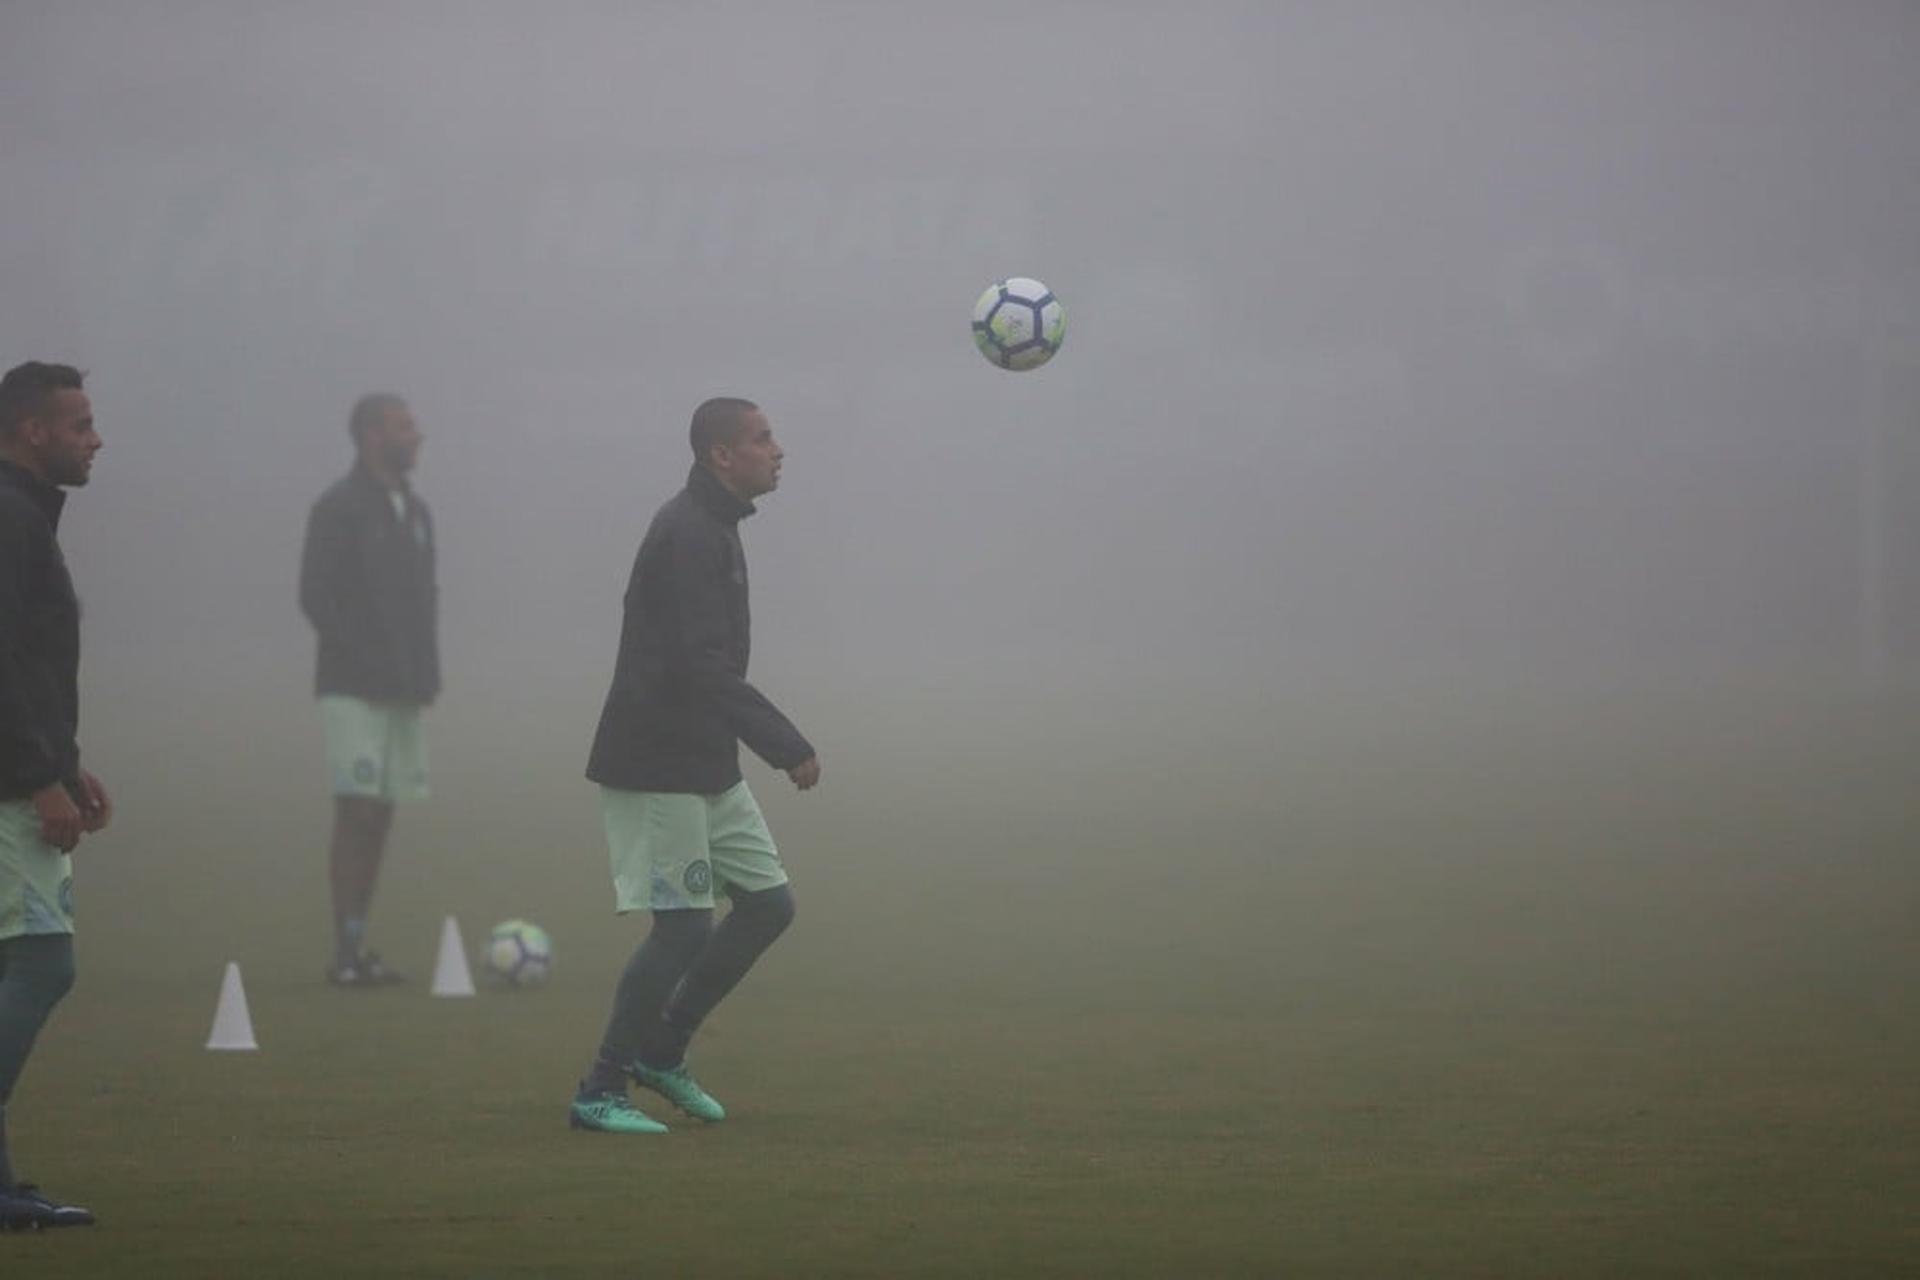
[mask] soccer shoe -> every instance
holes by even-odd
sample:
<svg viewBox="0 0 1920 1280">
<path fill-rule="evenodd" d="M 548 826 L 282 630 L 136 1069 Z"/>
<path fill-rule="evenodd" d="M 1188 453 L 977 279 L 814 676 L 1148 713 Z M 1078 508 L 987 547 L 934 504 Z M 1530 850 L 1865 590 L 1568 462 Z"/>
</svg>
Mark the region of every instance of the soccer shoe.
<svg viewBox="0 0 1920 1280">
<path fill-rule="evenodd" d="M 327 969 L 327 981 L 333 985 L 347 987 L 372 987 L 402 984 L 408 981 L 403 973 L 387 966 L 377 952 L 367 951 L 350 960 L 336 960 Z"/>
<path fill-rule="evenodd" d="M 364 981 L 371 985 L 397 985 L 407 983 L 407 978 L 403 973 L 386 965 L 378 952 L 367 950 L 360 955 L 358 963 Z"/>
<path fill-rule="evenodd" d="M 636 1108 L 624 1093 L 577 1094 L 569 1107 L 569 1128 L 613 1134 L 655 1134 L 668 1132 L 668 1127 L 652 1119 Z"/>
<path fill-rule="evenodd" d="M 34 1184 L 22 1183 L 0 1191 L 0 1229 L 23 1230 L 94 1225 L 94 1215 L 86 1208 L 57 1202 L 42 1194 Z"/>
<path fill-rule="evenodd" d="M 662 1096 L 687 1115 L 708 1123 L 716 1123 L 725 1119 L 725 1109 L 694 1080 L 684 1065 L 668 1070 L 653 1069 L 636 1060 L 626 1069 L 635 1083 Z"/>
</svg>

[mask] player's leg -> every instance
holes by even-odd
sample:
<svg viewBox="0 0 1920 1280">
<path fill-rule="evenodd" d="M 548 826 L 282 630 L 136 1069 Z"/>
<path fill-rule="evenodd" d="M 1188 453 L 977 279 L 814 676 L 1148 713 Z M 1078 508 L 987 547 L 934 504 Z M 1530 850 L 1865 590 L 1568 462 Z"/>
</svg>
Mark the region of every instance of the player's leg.
<svg viewBox="0 0 1920 1280">
<path fill-rule="evenodd" d="M 4 967 L 0 969 L 0 1108 L 9 1100 L 34 1043 L 49 1014 L 71 988 L 75 979 L 74 953 L 71 934 L 20 935 L 0 942 L 0 955 L 4 955 Z"/>
<path fill-rule="evenodd" d="M 670 1003 L 642 1054 L 648 1065 L 664 1068 L 679 1065 L 692 1034 L 793 921 L 796 908 L 786 872 L 763 814 L 745 781 L 709 801 L 709 844 L 714 879 L 724 886 L 733 906 Z"/>
<path fill-rule="evenodd" d="M 0 1189 L 11 1187 L 15 1181 L 11 1163 L 6 1124 L 6 1108 L 5 1095 L 0 1095 Z M 3 991 L 7 971 L 8 939 L 0 938 L 0 991 Z"/>
<path fill-rule="evenodd" d="M 424 801 L 430 792 L 421 707 L 385 703 L 375 708 L 383 749 L 378 812 L 366 819 L 366 844 L 361 876 L 355 885 L 358 929 L 362 944 L 357 957 L 362 983 L 377 985 L 404 983 L 406 976 L 383 961 L 379 953 L 364 944 L 365 933 L 391 832 L 396 804 Z"/>
<path fill-rule="evenodd" d="M 72 938 L 69 934 L 22 935 L 0 941 L 0 1117 L 4 1112 L 34 1044 L 49 1015 L 74 984 L 75 974 Z M 4 1141 L 4 1130 L 0 1128 L 0 1184 L 11 1185 L 13 1178 Z"/>
<path fill-rule="evenodd" d="M 12 1166 L 6 1126 L 7 1107 L 38 1034 L 54 1008 L 73 986 L 75 972 L 71 934 L 20 935 L 0 941 L 0 1226 L 13 1228 L 92 1224 L 94 1215 L 82 1208 L 53 1201 L 29 1184 L 20 1183 Z"/>
<path fill-rule="evenodd" d="M 625 1088 L 627 1066 L 642 1056 L 662 1018 L 669 1000 L 704 951 L 713 932 L 713 912 L 711 908 L 655 911 L 649 935 L 628 961 L 617 986 L 612 1011 L 587 1083 L 602 1089 Z"/>
<path fill-rule="evenodd" d="M 686 1113 L 711 1123 L 725 1118 L 724 1108 L 695 1081 L 685 1062 L 691 1038 L 713 1009 L 740 981 L 794 917 L 794 901 L 770 833 L 745 781 L 708 801 L 710 880 L 724 885 L 733 905 L 661 1012 L 661 1017 L 647 1025 L 630 1071 L 635 1082 L 667 1098 Z"/>
<path fill-rule="evenodd" d="M 359 796 L 336 795 L 329 857 L 335 940 L 335 981 L 350 985 L 363 980 L 368 954 L 366 944 L 367 924 L 395 807 L 386 800 Z"/>
<path fill-rule="evenodd" d="M 637 1054 L 629 1061 L 628 1072 L 636 1083 L 664 1097 L 686 1114 L 710 1123 L 725 1119 L 725 1108 L 695 1080 L 686 1063 L 687 1048 L 700 1025 L 793 919 L 794 907 L 790 887 L 783 885 L 756 891 L 732 890 L 733 904 L 657 1017 L 644 1025 Z"/>
<path fill-rule="evenodd" d="M 634 1107 L 627 1093 L 627 1070 L 645 1028 L 659 1021 L 663 1006 L 702 949 L 711 929 L 711 908 L 656 911 L 649 934 L 629 960 L 616 987 L 612 1010 L 600 1046 L 570 1105 L 569 1124 L 575 1128 L 614 1133 L 659 1133 L 667 1129 Z"/>
<path fill-rule="evenodd" d="M 791 924 L 796 912 L 791 886 L 783 884 L 753 892 L 730 886 L 732 906 L 665 1007 L 661 1021 L 651 1030 L 640 1057 L 642 1063 L 661 1069 L 681 1065 L 693 1035 L 716 1006 L 737 986 L 758 959 Z"/>
<path fill-rule="evenodd" d="M 0 1187 L 7 1190 L 0 1214 L 10 1225 L 62 1225 L 92 1217 L 20 1191 L 10 1162 L 5 1123 L 5 1110 L 42 1025 L 74 982 L 72 874 L 69 856 L 45 842 L 36 810 L 29 801 L 0 803 Z"/>
<path fill-rule="evenodd" d="M 386 966 L 366 944 L 368 920 L 393 819 L 395 799 L 425 796 L 426 770 L 418 709 L 371 703 L 357 698 L 332 695 L 320 699 L 335 806 L 329 850 L 329 873 L 334 919 L 335 957 L 328 971 L 329 980 L 339 985 L 370 986 L 401 982 L 404 976 Z"/>
<path fill-rule="evenodd" d="M 704 797 L 689 794 L 641 792 L 602 788 L 602 808 L 619 913 L 648 910 L 653 920 L 647 937 L 630 958 L 618 982 L 605 1033 L 572 1104 L 569 1121 L 576 1127 L 626 1133 L 665 1131 L 633 1107 L 627 1097 L 627 1071 L 648 1028 L 659 1023 L 665 1004 L 699 955 L 712 931 L 713 905 L 711 870 L 707 855 L 707 807 Z"/>
</svg>

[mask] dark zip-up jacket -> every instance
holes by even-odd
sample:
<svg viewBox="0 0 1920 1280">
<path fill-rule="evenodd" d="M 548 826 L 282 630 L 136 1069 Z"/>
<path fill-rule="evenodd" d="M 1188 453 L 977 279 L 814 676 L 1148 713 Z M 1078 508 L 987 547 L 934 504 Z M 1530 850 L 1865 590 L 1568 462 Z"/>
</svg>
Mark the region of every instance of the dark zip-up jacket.
<svg viewBox="0 0 1920 1280">
<path fill-rule="evenodd" d="M 327 490 L 313 506 L 307 526 L 300 579 L 300 604 L 318 636 L 315 694 L 344 694 L 375 702 L 424 706 L 440 692 L 434 534 L 429 508 L 409 489 L 402 488 L 405 517 L 396 512 L 390 491 L 359 464 Z"/>
<path fill-rule="evenodd" d="M 76 738 L 78 717 L 79 604 L 56 536 L 66 494 L 13 463 L 0 461 L 0 800 L 22 800 L 57 780 L 77 789 L 80 756 Z"/>
<path fill-rule="evenodd" d="M 658 510 L 638 550 L 624 601 L 624 619 L 614 677 L 600 719 L 587 770 L 589 779 L 616 789 L 717 794 L 741 780 L 737 745 L 742 741 L 772 767 L 788 770 L 813 757 L 814 749 L 787 718 L 745 679 L 750 651 L 750 622 L 746 565 L 737 525 L 756 508 L 731 494 L 705 467 L 695 464 L 685 488 Z"/>
</svg>

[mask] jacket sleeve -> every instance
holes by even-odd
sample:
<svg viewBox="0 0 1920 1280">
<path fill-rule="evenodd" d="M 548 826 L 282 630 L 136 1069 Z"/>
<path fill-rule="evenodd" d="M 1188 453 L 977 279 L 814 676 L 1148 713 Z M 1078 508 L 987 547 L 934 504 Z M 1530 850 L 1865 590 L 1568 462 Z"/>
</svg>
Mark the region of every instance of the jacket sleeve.
<svg viewBox="0 0 1920 1280">
<path fill-rule="evenodd" d="M 301 608 L 323 645 L 357 658 L 360 646 L 341 601 L 349 586 L 353 541 L 351 527 L 334 505 L 323 499 L 310 512 L 303 548 L 299 591 Z"/>
<path fill-rule="evenodd" d="M 701 694 L 713 704 L 739 739 L 771 767 L 786 770 L 803 763 L 816 753 L 800 731 L 772 702 L 732 669 L 729 650 L 734 638 L 721 574 L 726 570 L 717 562 L 731 550 L 725 545 L 681 529 L 671 545 L 672 588 L 675 599 L 677 666 L 687 674 Z"/>
<path fill-rule="evenodd" d="M 57 738 L 65 735 L 46 722 L 46 708 L 52 704 L 45 690 L 34 688 L 34 679 L 24 661 L 25 645 L 26 587 L 24 567 L 39 536 L 15 514 L 0 507 L 0 759 L 6 760 L 9 783 L 32 792 L 61 779 L 61 758 L 73 756 L 72 744 L 63 752 Z"/>
</svg>

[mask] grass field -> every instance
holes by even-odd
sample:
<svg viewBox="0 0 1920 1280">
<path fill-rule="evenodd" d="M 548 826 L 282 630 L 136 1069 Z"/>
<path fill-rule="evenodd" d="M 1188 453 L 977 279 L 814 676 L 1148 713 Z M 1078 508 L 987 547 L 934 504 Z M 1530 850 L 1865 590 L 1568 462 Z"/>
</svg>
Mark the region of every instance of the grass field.
<svg viewBox="0 0 1920 1280">
<path fill-rule="evenodd" d="M 509 759 L 451 705 L 436 725 L 437 799 L 403 815 L 375 929 L 390 958 L 426 977 L 442 915 L 457 912 L 472 941 L 492 919 L 525 913 L 554 932 L 561 966 L 547 991 L 466 1001 L 326 990 L 316 731 L 294 699 L 271 727 L 205 722 L 192 753 L 134 722 L 91 750 L 122 800 L 119 829 L 81 854 L 81 983 L 48 1030 L 12 1109 L 23 1171 L 100 1213 L 98 1230 L 0 1239 L 6 1276 L 1169 1275 L 1885 1275 L 1920 1274 L 1920 700 L 1733 689 L 1654 698 L 1377 699 L 1364 711 L 1283 701 L 1170 715 L 992 704 L 815 718 L 828 776 L 810 797 L 752 773 L 796 876 L 801 920 L 696 1045 L 700 1076 L 733 1112 L 725 1125 L 627 1141 L 569 1133 L 563 1104 L 597 1036 L 614 974 L 642 926 L 611 916 L 592 794 L 577 778 L 582 735 L 527 738 Z M 223 962 L 242 963 L 262 1052 L 226 1056 L 202 1051 Z"/>
</svg>

